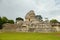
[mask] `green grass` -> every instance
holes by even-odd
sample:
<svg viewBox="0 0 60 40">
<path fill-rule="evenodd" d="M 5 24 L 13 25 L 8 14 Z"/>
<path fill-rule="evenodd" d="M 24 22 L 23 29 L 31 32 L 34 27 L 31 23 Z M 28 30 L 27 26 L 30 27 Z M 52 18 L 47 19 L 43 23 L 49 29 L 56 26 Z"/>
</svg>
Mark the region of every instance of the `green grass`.
<svg viewBox="0 0 60 40">
<path fill-rule="evenodd" d="M 20 32 L 22 33 L 16 32 L 3 32 L 5 33 L 0 33 L 0 40 L 60 40 L 60 33 L 26 33 Z"/>
</svg>

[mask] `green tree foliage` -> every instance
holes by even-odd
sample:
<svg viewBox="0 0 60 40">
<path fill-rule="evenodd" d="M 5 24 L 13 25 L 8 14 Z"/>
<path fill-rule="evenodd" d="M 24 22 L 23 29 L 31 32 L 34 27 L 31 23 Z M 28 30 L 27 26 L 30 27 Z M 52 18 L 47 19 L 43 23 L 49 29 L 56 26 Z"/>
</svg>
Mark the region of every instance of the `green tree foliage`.
<svg viewBox="0 0 60 40">
<path fill-rule="evenodd" d="M 58 21 L 59 20 L 53 19 L 49 21 L 52 23 L 57 23 Z"/>
<path fill-rule="evenodd" d="M 5 23 L 7 23 L 8 19 L 5 17 L 0 17 L 0 29 L 4 28 L 1 26 Z"/>
<path fill-rule="evenodd" d="M 13 24 L 14 24 L 14 20 L 8 20 L 8 23 Z"/>
<path fill-rule="evenodd" d="M 0 16 L 0 29 L 2 29 L 2 21 Z"/>
<path fill-rule="evenodd" d="M 0 25 L 2 25 L 2 20 L 0 16 Z"/>
<path fill-rule="evenodd" d="M 41 15 L 36 15 L 36 17 L 38 20 L 42 20 L 43 19 Z"/>
<path fill-rule="evenodd" d="M 10 20 L 6 17 L 0 17 L 0 29 L 4 28 L 1 26 L 6 23 L 9 23 L 14 24 L 14 20 Z"/>
<path fill-rule="evenodd" d="M 8 22 L 8 21 L 7 17 L 3 17 L 1 18 L 3 23 L 3 24 Z"/>
<path fill-rule="evenodd" d="M 24 21 L 24 19 L 20 17 L 17 17 L 16 20 L 20 20 Z"/>
</svg>

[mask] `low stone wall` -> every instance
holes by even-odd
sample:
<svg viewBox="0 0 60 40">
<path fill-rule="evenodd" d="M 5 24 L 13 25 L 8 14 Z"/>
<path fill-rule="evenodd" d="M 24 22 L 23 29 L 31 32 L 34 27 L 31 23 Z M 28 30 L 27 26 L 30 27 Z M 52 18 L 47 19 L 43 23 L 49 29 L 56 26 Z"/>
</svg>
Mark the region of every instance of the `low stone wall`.
<svg viewBox="0 0 60 40">
<path fill-rule="evenodd" d="M 6 23 L 7 24 L 3 24 L 3 28 L 2 31 L 5 32 L 12 32 L 16 31 L 17 25 L 16 24 L 12 24 Z"/>
</svg>

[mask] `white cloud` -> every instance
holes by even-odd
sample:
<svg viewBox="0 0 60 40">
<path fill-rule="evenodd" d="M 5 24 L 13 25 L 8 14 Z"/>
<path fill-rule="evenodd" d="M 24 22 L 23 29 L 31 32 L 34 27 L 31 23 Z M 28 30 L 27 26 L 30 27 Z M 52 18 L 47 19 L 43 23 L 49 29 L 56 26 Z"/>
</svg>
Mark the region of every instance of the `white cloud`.
<svg viewBox="0 0 60 40">
<path fill-rule="evenodd" d="M 50 20 L 53 19 L 58 19 L 56 20 L 60 21 L 60 16 L 57 16 L 50 18 Z"/>
<path fill-rule="evenodd" d="M 25 15 L 29 10 L 34 9 L 34 10 L 37 9 L 36 6 L 32 0 L 2 0 L 2 2 L 0 4 L 0 16 L 6 16 L 13 19 L 14 17 L 14 19 L 19 16 L 24 17 Z M 11 16 L 11 14 L 12 14 L 12 15 Z"/>
<path fill-rule="evenodd" d="M 14 19 L 19 16 L 24 18 L 27 12 L 33 9 L 34 11 L 35 9 L 35 13 L 43 16 L 44 18 L 47 17 L 50 19 L 53 17 L 58 19 L 60 20 L 57 16 L 60 16 L 60 0 L 0 0 L 0 16 L 6 16 L 10 18 Z M 57 17 L 55 17 L 55 16 L 56 16 Z"/>
<path fill-rule="evenodd" d="M 59 1 L 57 3 L 60 1 L 60 0 L 38 0 L 36 3 L 38 6 L 40 10 L 40 11 L 44 18 L 47 17 L 50 19 L 53 17 L 54 18 L 58 19 L 60 22 L 60 19 L 58 17 L 60 14 L 60 9 L 58 5 L 60 5 L 60 4 L 58 4 L 56 6 L 56 1 Z M 55 18 L 55 16 L 56 16 L 56 17 Z"/>
</svg>

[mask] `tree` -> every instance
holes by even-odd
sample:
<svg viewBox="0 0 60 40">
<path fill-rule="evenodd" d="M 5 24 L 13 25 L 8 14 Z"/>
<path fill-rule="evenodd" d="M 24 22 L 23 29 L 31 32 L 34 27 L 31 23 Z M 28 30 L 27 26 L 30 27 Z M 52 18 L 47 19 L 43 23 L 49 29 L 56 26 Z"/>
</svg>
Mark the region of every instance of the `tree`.
<svg viewBox="0 0 60 40">
<path fill-rule="evenodd" d="M 24 21 L 24 19 L 20 17 L 19 17 L 17 18 L 16 19 L 16 20 L 20 20 Z"/>
<path fill-rule="evenodd" d="M 6 23 L 14 24 L 14 20 L 8 20 L 8 22 Z"/>
<path fill-rule="evenodd" d="M 14 20 L 8 20 L 8 18 L 6 17 L 0 17 L 0 29 L 4 28 L 1 26 L 6 23 L 9 23 L 14 24 Z"/>
<path fill-rule="evenodd" d="M 49 21 L 52 23 L 57 23 L 58 21 L 59 20 L 53 19 Z"/>
<path fill-rule="evenodd" d="M 42 16 L 40 15 L 36 15 L 36 17 L 38 20 L 42 20 Z"/>
<path fill-rule="evenodd" d="M 0 16 L 0 26 L 2 24 L 2 20 Z"/>
<path fill-rule="evenodd" d="M 2 17 L 1 19 L 3 23 L 3 24 L 8 22 L 8 21 L 7 17 Z"/>
<path fill-rule="evenodd" d="M 4 28 L 2 26 L 5 22 L 6 24 L 8 20 L 7 17 L 0 17 L 0 29 Z"/>
<path fill-rule="evenodd" d="M 0 16 L 0 29 L 2 29 L 2 21 Z"/>
</svg>

